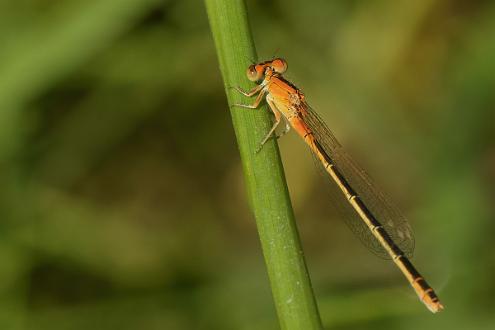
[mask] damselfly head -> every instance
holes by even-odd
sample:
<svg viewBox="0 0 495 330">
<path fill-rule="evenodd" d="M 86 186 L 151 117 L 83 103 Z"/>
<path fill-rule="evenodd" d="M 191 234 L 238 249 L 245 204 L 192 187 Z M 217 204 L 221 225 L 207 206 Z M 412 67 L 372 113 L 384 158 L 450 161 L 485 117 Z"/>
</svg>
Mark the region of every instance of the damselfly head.
<svg viewBox="0 0 495 330">
<path fill-rule="evenodd" d="M 265 75 L 270 75 L 274 73 L 282 74 L 286 71 L 288 66 L 286 60 L 279 58 L 277 58 L 270 61 L 263 62 L 258 64 L 254 64 L 249 66 L 246 73 L 249 80 L 255 82 L 259 81 L 263 79 Z"/>
</svg>

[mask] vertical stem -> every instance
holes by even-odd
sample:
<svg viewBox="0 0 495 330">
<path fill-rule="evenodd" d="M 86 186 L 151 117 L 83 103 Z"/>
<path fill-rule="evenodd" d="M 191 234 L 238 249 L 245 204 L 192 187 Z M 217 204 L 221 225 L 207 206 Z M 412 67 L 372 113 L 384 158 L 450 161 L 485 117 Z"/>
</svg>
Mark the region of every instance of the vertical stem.
<svg viewBox="0 0 495 330">
<path fill-rule="evenodd" d="M 266 143 L 261 152 L 256 153 L 259 144 L 272 125 L 266 106 L 256 110 L 231 108 L 231 114 L 240 152 L 250 204 L 255 216 L 279 321 L 282 329 L 321 329 L 322 327 L 301 247 L 278 149 L 276 142 L 272 140 Z M 230 87 L 237 86 L 247 89 L 253 88 L 248 83 L 245 72 L 251 60 L 256 60 L 255 49 L 248 23 L 245 2 L 241 0 L 205 0 L 210 24 L 216 47 L 229 104 L 251 102 Z"/>
</svg>

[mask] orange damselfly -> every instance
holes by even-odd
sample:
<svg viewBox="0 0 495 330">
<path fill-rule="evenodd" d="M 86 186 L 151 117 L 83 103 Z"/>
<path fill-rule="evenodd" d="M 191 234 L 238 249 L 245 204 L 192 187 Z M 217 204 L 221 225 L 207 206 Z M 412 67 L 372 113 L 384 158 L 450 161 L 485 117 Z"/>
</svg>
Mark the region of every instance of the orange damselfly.
<svg viewBox="0 0 495 330">
<path fill-rule="evenodd" d="M 348 221 L 350 227 L 370 249 L 379 255 L 391 258 L 402 272 L 421 300 L 433 314 L 444 308 L 435 292 L 415 268 L 409 260 L 414 246 L 414 240 L 411 229 L 407 221 L 398 210 L 373 183 L 367 175 L 348 155 L 343 149 L 330 130 L 311 107 L 306 103 L 304 94 L 296 87 L 281 75 L 287 70 L 287 62 L 279 57 L 272 60 L 251 65 L 247 70 L 247 78 L 259 84 L 250 91 L 245 91 L 238 87 L 234 88 L 247 97 L 257 96 L 253 104 L 249 105 L 241 104 L 234 104 L 233 106 L 256 109 L 265 98 L 275 118 L 274 124 L 261 143 L 260 149 L 273 134 L 280 123 L 285 122 L 285 128 L 282 135 L 289 131 L 290 126 L 300 135 L 338 187 L 352 209 L 352 215 Z"/>
</svg>

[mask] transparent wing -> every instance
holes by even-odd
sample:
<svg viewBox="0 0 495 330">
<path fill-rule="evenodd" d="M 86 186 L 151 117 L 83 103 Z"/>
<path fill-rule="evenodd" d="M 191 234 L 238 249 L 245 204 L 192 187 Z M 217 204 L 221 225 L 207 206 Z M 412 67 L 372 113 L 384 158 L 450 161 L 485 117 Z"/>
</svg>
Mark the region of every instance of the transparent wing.
<svg viewBox="0 0 495 330">
<path fill-rule="evenodd" d="M 412 230 L 407 220 L 396 206 L 391 203 L 389 198 L 375 185 L 371 179 L 343 149 L 331 131 L 321 119 L 315 111 L 304 103 L 305 111 L 301 111 L 304 120 L 313 133 L 315 137 L 329 157 L 333 160 L 336 167 L 342 174 L 376 219 L 380 222 L 394 242 L 404 253 L 408 257 L 412 257 L 415 243 Z M 348 226 L 363 243 L 369 249 L 378 256 L 387 259 L 391 258 L 363 221 L 345 198 L 336 183 L 332 181 L 331 188 L 333 197 L 336 201 L 345 221 Z"/>
</svg>

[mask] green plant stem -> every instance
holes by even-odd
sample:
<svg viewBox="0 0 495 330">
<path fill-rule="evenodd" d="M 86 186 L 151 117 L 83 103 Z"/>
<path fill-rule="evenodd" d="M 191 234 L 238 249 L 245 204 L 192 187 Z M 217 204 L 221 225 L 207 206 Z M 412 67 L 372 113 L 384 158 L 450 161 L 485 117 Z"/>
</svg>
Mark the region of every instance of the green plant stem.
<svg viewBox="0 0 495 330">
<path fill-rule="evenodd" d="M 261 152 L 255 153 L 261 141 L 272 125 L 266 106 L 254 110 L 231 107 L 231 114 L 241 156 L 250 203 L 255 216 L 279 321 L 282 329 L 322 329 L 321 323 L 301 247 L 278 149 L 276 142 L 272 140 L 266 143 Z M 248 23 L 245 3 L 241 0 L 205 0 L 211 28 L 215 42 L 229 104 L 240 103 L 250 103 L 254 101 L 241 95 L 230 87 L 239 86 L 247 90 L 253 88 L 254 84 L 249 84 L 245 74 L 251 60 L 256 60 L 254 45 Z"/>
</svg>

